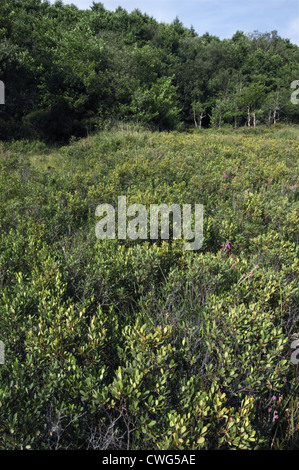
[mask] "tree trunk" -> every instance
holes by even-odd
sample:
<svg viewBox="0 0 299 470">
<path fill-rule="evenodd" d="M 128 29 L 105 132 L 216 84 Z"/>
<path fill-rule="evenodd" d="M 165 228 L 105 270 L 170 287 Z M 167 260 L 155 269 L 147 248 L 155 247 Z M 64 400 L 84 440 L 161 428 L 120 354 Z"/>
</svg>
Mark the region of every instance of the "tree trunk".
<svg viewBox="0 0 299 470">
<path fill-rule="evenodd" d="M 251 125 L 251 120 L 250 109 L 248 106 L 248 123 L 247 124 L 249 128 Z"/>
<path fill-rule="evenodd" d="M 193 115 L 195 127 L 196 129 L 198 126 L 198 124 L 196 118 L 196 113 L 194 109 L 193 114 Z"/>
<path fill-rule="evenodd" d="M 257 113 L 253 112 L 253 118 L 254 128 L 256 128 L 256 114 Z"/>
<path fill-rule="evenodd" d="M 203 115 L 202 111 L 200 114 L 200 120 L 199 125 L 201 129 L 202 126 L 202 121 L 205 116 L 206 115 Z"/>
<path fill-rule="evenodd" d="M 237 129 L 237 114 L 238 110 L 236 110 L 234 117 L 234 129 Z"/>
</svg>

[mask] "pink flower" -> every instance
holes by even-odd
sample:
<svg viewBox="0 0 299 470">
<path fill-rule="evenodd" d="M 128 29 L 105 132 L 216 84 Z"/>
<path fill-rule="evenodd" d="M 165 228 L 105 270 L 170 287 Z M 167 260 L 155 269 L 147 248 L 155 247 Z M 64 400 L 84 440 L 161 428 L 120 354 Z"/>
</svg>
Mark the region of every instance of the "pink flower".
<svg viewBox="0 0 299 470">
<path fill-rule="evenodd" d="M 228 239 L 226 242 L 225 248 L 230 249 L 230 247 L 231 249 L 230 244 Z"/>
<path fill-rule="evenodd" d="M 276 401 L 278 399 L 276 398 L 278 397 L 274 396 L 272 397 L 273 401 Z"/>
</svg>

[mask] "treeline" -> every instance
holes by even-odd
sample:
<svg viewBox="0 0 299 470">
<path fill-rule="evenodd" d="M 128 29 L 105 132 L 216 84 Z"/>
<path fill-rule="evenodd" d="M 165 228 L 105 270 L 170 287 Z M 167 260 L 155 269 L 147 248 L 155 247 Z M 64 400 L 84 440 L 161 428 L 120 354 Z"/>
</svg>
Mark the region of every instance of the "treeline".
<svg viewBox="0 0 299 470">
<path fill-rule="evenodd" d="M 218 126 L 226 124 L 236 127 L 243 125 L 256 126 L 260 123 L 299 122 L 299 107 L 291 102 L 291 82 L 299 78 L 299 47 L 279 36 L 277 32 L 244 34 L 238 30 L 231 39 L 222 40 L 207 33 L 200 35 L 192 28 L 185 28 L 177 17 L 171 24 L 159 23 L 153 18 L 136 10 L 130 13 L 120 7 L 115 12 L 107 11 L 101 3 L 94 3 L 90 10 L 80 10 L 73 5 L 65 5 L 59 1 L 52 5 L 47 1 L 37 0 L 0 0 L 0 78 L 6 86 L 6 104 L 0 107 L 0 139 L 32 138 L 53 142 L 66 142 L 72 136 L 85 136 L 111 122 L 122 120 L 143 123 L 159 130 L 183 127 Z"/>
</svg>

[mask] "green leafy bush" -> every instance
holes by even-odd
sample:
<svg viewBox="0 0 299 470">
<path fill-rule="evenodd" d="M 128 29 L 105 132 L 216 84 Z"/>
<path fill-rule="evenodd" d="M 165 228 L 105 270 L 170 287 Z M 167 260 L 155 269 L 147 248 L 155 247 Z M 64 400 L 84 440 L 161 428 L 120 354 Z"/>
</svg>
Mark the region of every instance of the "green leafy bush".
<svg viewBox="0 0 299 470">
<path fill-rule="evenodd" d="M 199 133 L 155 133 L 136 127 L 124 126 L 54 149 L 24 142 L 1 144 L 0 167 L 0 338 L 5 344 L 5 364 L 0 365 L 0 449 L 298 449 L 298 369 L 290 360 L 290 343 L 298 334 L 298 161 L 299 141 L 276 136 L 272 131 L 259 134 L 203 130 Z M 199 251 L 186 251 L 183 240 L 98 240 L 95 235 L 95 206 L 105 202 L 115 205 L 120 195 L 126 195 L 128 204 L 204 204 L 204 243 Z"/>
</svg>

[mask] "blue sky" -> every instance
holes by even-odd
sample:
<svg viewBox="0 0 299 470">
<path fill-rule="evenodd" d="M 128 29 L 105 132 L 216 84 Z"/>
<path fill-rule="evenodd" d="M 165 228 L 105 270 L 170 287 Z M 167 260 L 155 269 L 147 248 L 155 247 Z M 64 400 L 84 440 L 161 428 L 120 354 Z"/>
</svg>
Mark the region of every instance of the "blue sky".
<svg viewBox="0 0 299 470">
<path fill-rule="evenodd" d="M 299 0 L 142 0 L 101 0 L 105 8 L 114 11 L 119 5 L 130 12 L 136 8 L 160 21 L 171 23 L 177 15 L 184 25 L 188 27 L 192 25 L 199 35 L 208 32 L 221 38 L 230 38 L 238 29 L 247 33 L 256 30 L 263 32 L 269 32 L 276 29 L 279 35 L 285 38 L 289 38 L 293 43 L 299 45 Z M 74 4 L 81 9 L 87 9 L 92 6 L 93 0 L 62 0 L 66 4 Z"/>
</svg>

